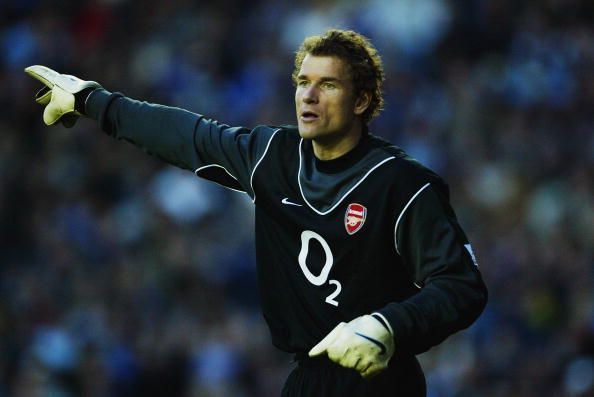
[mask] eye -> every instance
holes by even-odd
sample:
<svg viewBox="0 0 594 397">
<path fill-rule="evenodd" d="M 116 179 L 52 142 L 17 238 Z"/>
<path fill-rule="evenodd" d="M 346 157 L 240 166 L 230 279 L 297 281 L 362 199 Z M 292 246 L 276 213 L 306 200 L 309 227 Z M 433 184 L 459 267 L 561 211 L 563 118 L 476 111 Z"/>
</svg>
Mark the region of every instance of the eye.
<svg viewBox="0 0 594 397">
<path fill-rule="evenodd" d="M 297 82 L 297 86 L 300 87 L 304 87 L 308 85 L 308 81 L 306 80 L 298 80 Z"/>
<path fill-rule="evenodd" d="M 336 85 L 332 82 L 324 82 L 321 84 L 322 88 L 327 89 L 332 89 L 336 88 Z"/>
</svg>

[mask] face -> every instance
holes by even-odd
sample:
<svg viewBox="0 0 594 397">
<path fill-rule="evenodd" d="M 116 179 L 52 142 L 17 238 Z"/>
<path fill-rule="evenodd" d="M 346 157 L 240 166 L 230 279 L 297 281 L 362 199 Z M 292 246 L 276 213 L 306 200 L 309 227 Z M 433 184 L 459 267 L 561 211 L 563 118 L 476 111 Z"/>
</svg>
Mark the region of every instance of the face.
<svg viewBox="0 0 594 397">
<path fill-rule="evenodd" d="M 359 133 L 361 125 L 357 123 L 358 118 L 366 108 L 361 106 L 354 93 L 354 88 L 348 67 L 344 61 L 339 58 L 330 56 L 314 56 L 307 54 L 303 61 L 296 80 L 295 101 L 299 132 L 301 137 L 319 142 L 339 140 L 352 133 Z"/>
</svg>

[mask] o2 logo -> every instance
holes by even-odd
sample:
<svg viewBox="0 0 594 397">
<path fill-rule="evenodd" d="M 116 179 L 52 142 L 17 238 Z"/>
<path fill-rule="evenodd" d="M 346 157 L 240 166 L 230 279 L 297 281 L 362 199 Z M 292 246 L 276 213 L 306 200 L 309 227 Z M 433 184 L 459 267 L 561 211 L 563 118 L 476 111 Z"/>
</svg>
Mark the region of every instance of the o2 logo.
<svg viewBox="0 0 594 397">
<path fill-rule="evenodd" d="M 325 302 L 332 305 L 337 306 L 339 303 L 334 299 L 341 293 L 341 285 L 339 281 L 335 280 L 328 280 L 328 276 L 333 264 L 333 254 L 328 244 L 324 238 L 315 232 L 308 230 L 306 230 L 301 233 L 301 248 L 298 257 L 298 261 L 301 269 L 308 281 L 316 286 L 320 286 L 324 284 L 328 281 L 328 284 L 337 286 L 331 294 L 326 297 Z M 306 262 L 309 251 L 309 246 L 312 239 L 317 240 L 323 248 L 325 256 L 325 263 L 319 275 L 314 275 L 309 269 Z"/>
</svg>

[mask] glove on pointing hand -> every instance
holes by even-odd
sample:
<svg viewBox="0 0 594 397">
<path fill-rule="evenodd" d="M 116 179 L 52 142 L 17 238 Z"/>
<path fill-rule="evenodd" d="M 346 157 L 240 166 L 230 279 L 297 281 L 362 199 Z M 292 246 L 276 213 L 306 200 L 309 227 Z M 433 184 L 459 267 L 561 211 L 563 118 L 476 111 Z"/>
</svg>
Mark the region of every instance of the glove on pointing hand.
<svg viewBox="0 0 594 397">
<path fill-rule="evenodd" d="M 35 95 L 35 101 L 40 104 L 45 106 L 43 118 L 46 125 L 52 125 L 59 121 L 69 128 L 75 124 L 78 118 L 82 113 L 76 109 L 76 101 L 75 94 L 79 93 L 87 89 L 93 90 L 101 87 L 97 82 L 91 81 L 85 81 L 73 76 L 60 74 L 53 70 L 44 66 L 38 65 L 26 67 L 25 72 L 32 77 L 46 85 Z"/>
</svg>

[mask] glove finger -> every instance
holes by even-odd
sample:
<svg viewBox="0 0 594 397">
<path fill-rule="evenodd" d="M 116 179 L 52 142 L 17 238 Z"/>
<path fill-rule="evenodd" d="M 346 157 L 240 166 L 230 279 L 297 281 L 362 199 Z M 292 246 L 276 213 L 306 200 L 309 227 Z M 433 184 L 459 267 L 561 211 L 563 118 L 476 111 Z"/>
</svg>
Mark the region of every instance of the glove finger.
<svg viewBox="0 0 594 397">
<path fill-rule="evenodd" d="M 362 374 L 364 373 L 371 367 L 373 363 L 369 361 L 365 360 L 361 359 L 359 359 L 353 368 Z"/>
<path fill-rule="evenodd" d="M 59 120 L 62 115 L 59 110 L 54 104 L 50 102 L 44 109 L 43 118 L 44 123 L 49 126 L 54 124 Z"/>
<path fill-rule="evenodd" d="M 42 105 L 46 105 L 50 102 L 52 91 L 49 87 L 45 86 L 39 90 L 36 94 L 35 96 L 35 100 L 38 104 Z"/>
<path fill-rule="evenodd" d="M 51 69 L 41 65 L 33 65 L 25 68 L 25 72 L 30 76 L 34 78 L 42 83 L 51 89 L 54 85 L 54 83 L 59 76 L 59 73 Z"/>
<path fill-rule="evenodd" d="M 347 323 L 341 322 L 325 337 L 316 345 L 310 350 L 308 354 L 311 358 L 319 355 L 325 352 L 326 350 L 332 343 L 336 339 L 342 327 Z"/>
<path fill-rule="evenodd" d="M 57 85 L 52 89 L 51 100 L 44 110 L 43 119 L 46 125 L 53 125 L 62 117 L 66 114 L 74 113 L 75 100 L 74 96 L 61 88 L 61 87 Z"/>
<path fill-rule="evenodd" d="M 360 372 L 362 377 L 366 379 L 372 378 L 373 377 L 377 375 L 381 372 L 387 367 L 379 365 L 374 365 L 373 362 L 367 369 L 361 372 L 360 370 Z"/>
<path fill-rule="evenodd" d="M 350 368 L 353 367 L 353 361 L 357 358 L 346 343 L 341 342 L 341 338 L 337 337 L 327 346 L 326 351 L 327 355 L 330 360 L 335 362 L 342 366 Z"/>
<path fill-rule="evenodd" d="M 357 354 L 353 352 L 349 352 L 347 349 L 347 351 L 342 358 L 337 362 L 342 366 L 347 368 L 351 368 L 357 370 L 363 361 L 363 360 L 360 354 Z"/>
</svg>

